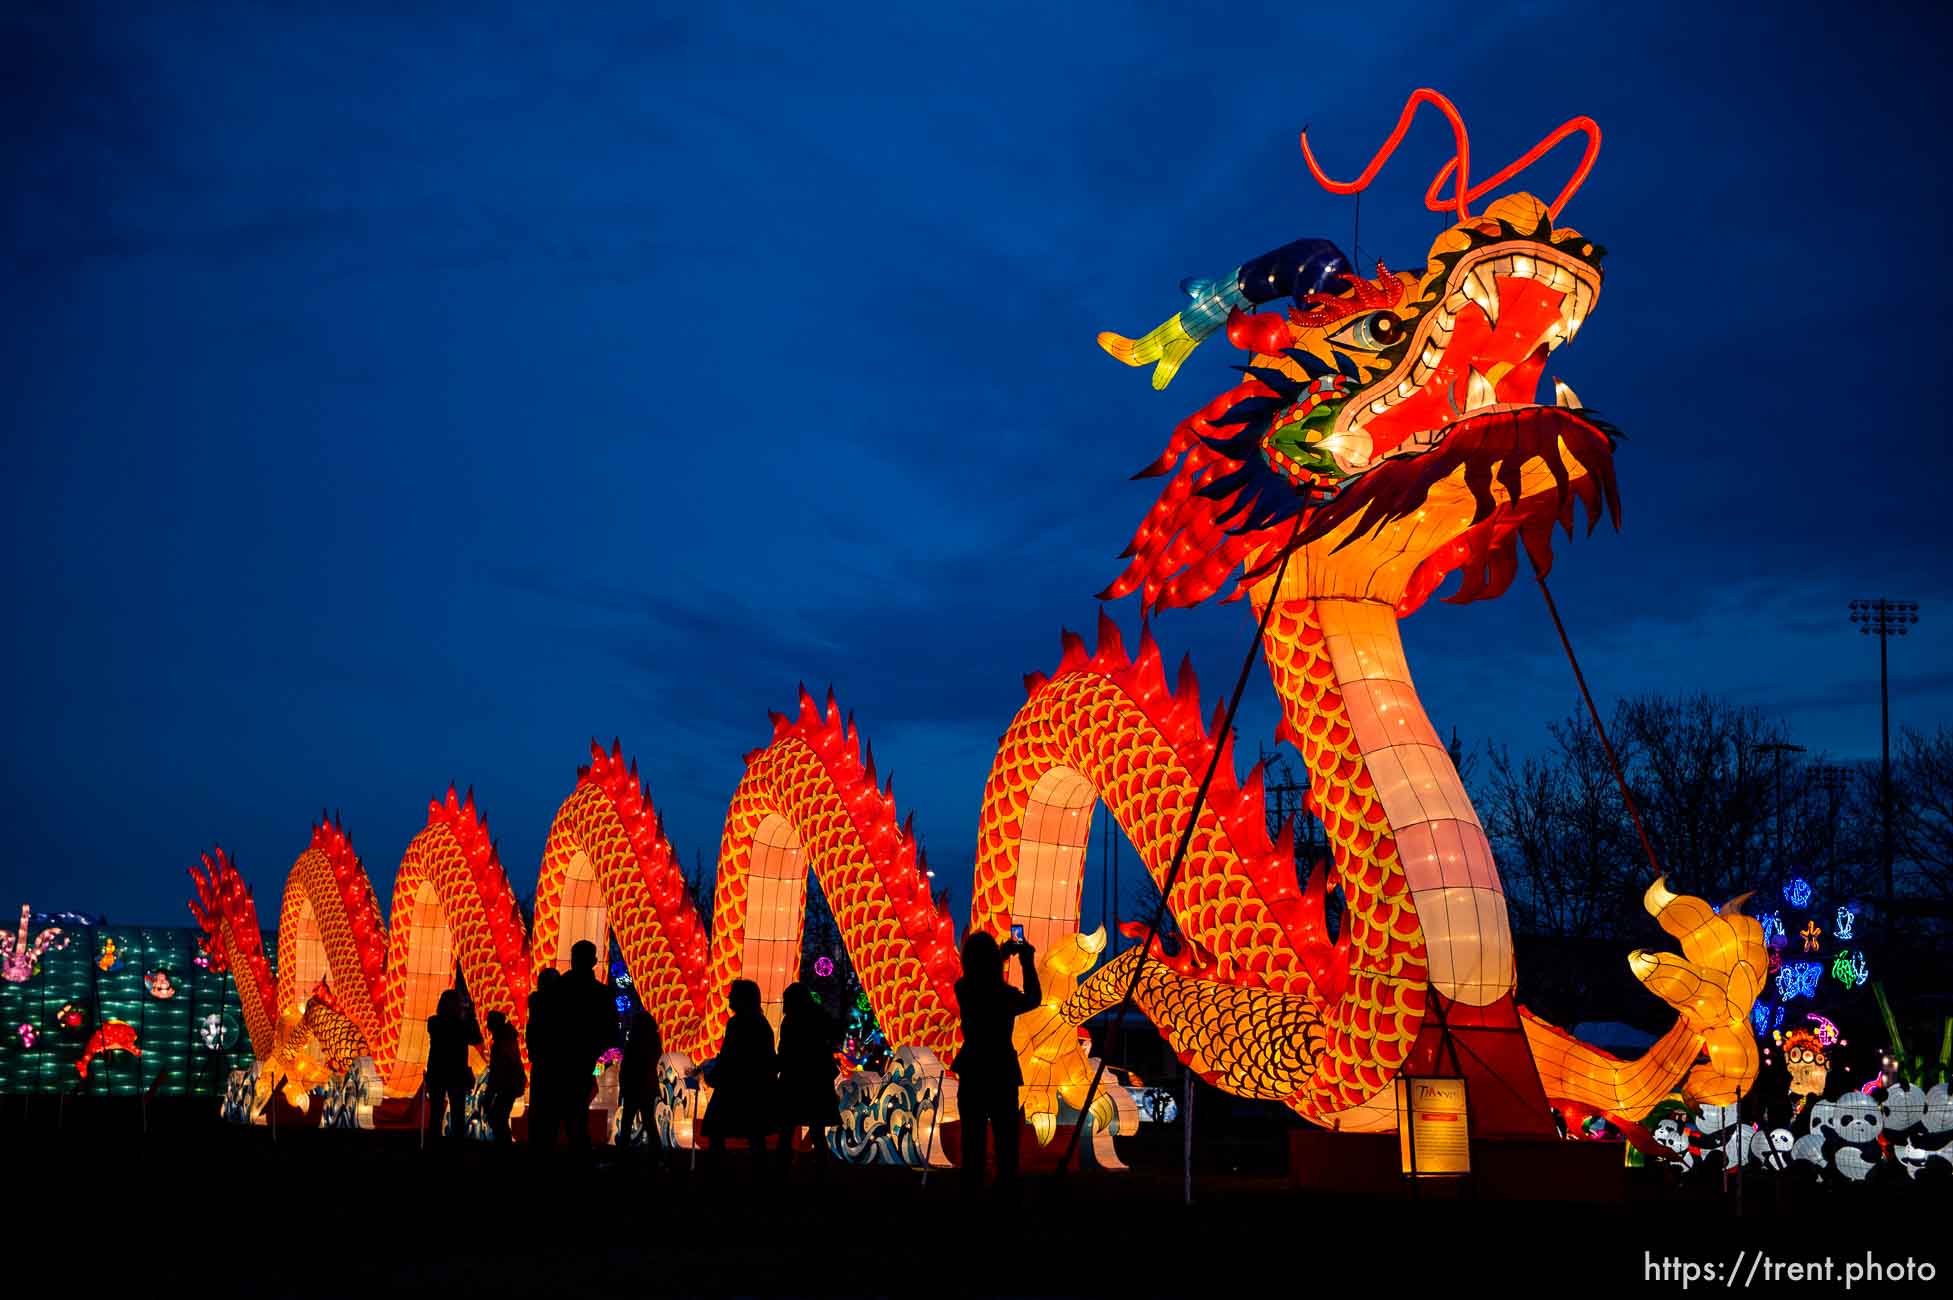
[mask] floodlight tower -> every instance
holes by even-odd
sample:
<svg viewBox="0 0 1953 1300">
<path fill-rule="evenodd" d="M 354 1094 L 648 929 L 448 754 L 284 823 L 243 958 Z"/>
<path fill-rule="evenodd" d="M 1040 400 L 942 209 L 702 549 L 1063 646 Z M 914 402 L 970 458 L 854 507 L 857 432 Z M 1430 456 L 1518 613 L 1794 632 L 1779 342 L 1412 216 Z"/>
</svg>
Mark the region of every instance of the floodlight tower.
<svg viewBox="0 0 1953 1300">
<path fill-rule="evenodd" d="M 1889 740 L 1888 643 L 1890 637 L 1906 635 L 1910 626 L 1918 622 L 1918 602 L 1878 598 L 1851 600 L 1850 619 L 1863 635 L 1878 635 L 1880 645 L 1881 725 L 1881 856 L 1883 889 L 1888 908 L 1894 892 L 1891 822 L 1891 786 Z"/>
</svg>

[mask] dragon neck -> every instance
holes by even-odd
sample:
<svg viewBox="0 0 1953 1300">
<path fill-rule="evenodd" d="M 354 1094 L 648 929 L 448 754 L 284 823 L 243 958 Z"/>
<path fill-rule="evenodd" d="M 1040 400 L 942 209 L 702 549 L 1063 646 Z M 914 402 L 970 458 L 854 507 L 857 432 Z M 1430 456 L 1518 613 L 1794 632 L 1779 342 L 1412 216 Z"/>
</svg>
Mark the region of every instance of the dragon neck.
<svg viewBox="0 0 1953 1300">
<path fill-rule="evenodd" d="M 1322 822 L 1334 851 L 1336 876 L 1352 916 L 1354 948 L 1372 952 L 1377 937 L 1422 933 L 1433 989 L 1464 1005 L 1486 1006 L 1513 990 L 1514 970 L 1506 905 L 1486 836 L 1449 756 L 1419 702 L 1407 668 L 1392 604 L 1370 597 L 1303 595 L 1292 581 L 1280 593 L 1256 592 L 1256 603 L 1278 599 L 1265 642 L 1266 661 L 1285 715 L 1280 734 L 1297 745 L 1310 770 L 1309 808 Z"/>
</svg>

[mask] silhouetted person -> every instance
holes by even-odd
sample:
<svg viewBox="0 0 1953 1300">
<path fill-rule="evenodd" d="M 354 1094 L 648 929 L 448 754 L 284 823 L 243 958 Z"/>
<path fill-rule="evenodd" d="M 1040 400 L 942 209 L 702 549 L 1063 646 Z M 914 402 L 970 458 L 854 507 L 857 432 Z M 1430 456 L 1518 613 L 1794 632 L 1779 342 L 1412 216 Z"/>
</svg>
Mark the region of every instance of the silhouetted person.
<svg viewBox="0 0 1953 1300">
<path fill-rule="evenodd" d="M 497 1145 L 511 1143 L 510 1113 L 515 1102 L 523 1093 L 527 1082 L 515 1027 L 501 1011 L 490 1011 L 487 1018 L 490 1032 L 489 1058 L 487 1072 L 486 1119 Z"/>
<path fill-rule="evenodd" d="M 526 1035 L 531 1070 L 526 1141 L 534 1149 L 545 1150 L 552 1146 L 560 1125 L 559 1088 L 555 1081 L 559 1053 L 555 1041 L 559 1035 L 557 1005 L 553 993 L 562 973 L 551 966 L 538 974 L 534 991 L 529 995 Z"/>
<path fill-rule="evenodd" d="M 662 1053 L 661 1035 L 656 1018 L 647 1010 L 640 1008 L 633 1017 L 619 1067 L 619 1095 L 620 1113 L 617 1135 L 617 1145 L 628 1147 L 631 1143 L 633 1121 L 649 1125 L 654 1117 L 658 1087 L 658 1063 Z M 658 1144 L 654 1134 L 652 1144 Z"/>
<path fill-rule="evenodd" d="M 735 1137 L 746 1138 L 754 1150 L 756 1166 L 763 1162 L 767 1135 L 779 1127 L 776 1097 L 777 1069 L 772 1028 L 763 1014 L 760 987 L 752 980 L 735 980 L 729 991 L 730 1016 L 719 1053 L 709 1074 L 713 1094 L 701 1126 L 709 1141 L 708 1158 L 714 1168 L 720 1167 L 726 1140 Z"/>
<path fill-rule="evenodd" d="M 793 1140 L 797 1127 L 808 1126 L 817 1171 L 825 1168 L 826 1129 L 838 1123 L 838 1107 L 834 1084 L 837 1071 L 833 1048 L 838 1031 L 834 1022 L 822 1011 L 805 985 L 795 982 L 785 990 L 778 1054 L 782 1165 L 790 1167 L 793 1157 Z"/>
<path fill-rule="evenodd" d="M 553 1023 L 547 1044 L 553 1055 L 549 1071 L 555 1096 L 550 1109 L 572 1150 L 589 1150 L 588 1109 L 595 1085 L 593 1071 L 597 1058 L 615 1042 L 616 1014 L 614 995 L 596 978 L 597 946 L 585 939 L 571 947 L 571 968 L 548 992 Z"/>
<path fill-rule="evenodd" d="M 429 1054 L 424 1079 L 428 1110 L 428 1131 L 437 1138 L 443 1135 L 444 1110 L 452 1110 L 457 1138 L 466 1138 L 466 1099 L 474 1084 L 474 1074 L 468 1063 L 468 1047 L 482 1044 L 480 1030 L 467 1010 L 457 989 L 447 989 L 438 998 L 436 1013 L 427 1019 Z"/>
<path fill-rule="evenodd" d="M 995 1137 L 999 1191 L 1016 1192 L 1019 1143 L 1019 1093 L 1023 1080 L 1012 1038 L 1014 1018 L 1038 1006 L 1042 994 L 1035 967 L 1035 951 L 1030 944 L 1012 940 L 1000 947 L 991 935 L 979 931 L 966 938 L 962 951 L 963 976 L 953 986 L 961 1014 L 963 1045 L 952 1065 L 957 1075 L 962 1146 L 961 1157 L 965 1193 L 974 1194 L 982 1190 L 986 1130 Z M 1003 970 L 1004 955 L 1014 953 L 1019 959 L 1023 982 L 1021 991 L 1005 981 Z"/>
</svg>

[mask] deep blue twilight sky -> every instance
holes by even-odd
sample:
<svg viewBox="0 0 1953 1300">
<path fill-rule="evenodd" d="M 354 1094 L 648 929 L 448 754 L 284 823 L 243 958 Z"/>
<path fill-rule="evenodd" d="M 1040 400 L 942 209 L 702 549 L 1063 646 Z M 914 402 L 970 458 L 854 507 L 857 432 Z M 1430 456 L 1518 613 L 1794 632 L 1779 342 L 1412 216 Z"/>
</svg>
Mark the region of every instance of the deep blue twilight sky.
<svg viewBox="0 0 1953 1300">
<path fill-rule="evenodd" d="M 1846 600 L 1886 592 L 1925 604 L 1916 636 L 1894 646 L 1896 720 L 1930 729 L 1953 714 L 1953 581 L 1946 572 L 1950 320 L 1942 89 L 1949 50 L 1928 3 L 1266 6 L 830 6 L 516 6 L 496 16 L 395 18 L 367 5 L 12 6 L 0 25 L 5 551 L 0 900 L 182 922 L 186 865 L 213 840 L 234 850 L 268 913 L 320 807 L 337 807 L 383 894 L 432 794 L 473 782 L 519 889 L 530 887 L 548 824 L 594 734 L 636 754 L 683 856 L 710 855 L 742 762 L 802 679 L 853 707 L 962 908 L 979 799 L 994 743 L 1021 701 L 1020 675 L 1055 662 L 1061 624 L 1084 629 L 1155 486 L 1127 481 L 1239 358 L 1213 341 L 1164 395 L 1096 349 L 1098 329 L 1139 333 L 1178 307 L 1177 286 L 1303 235 L 1349 239 L 1352 204 L 1312 186 L 1295 144 L 1304 123 L 1332 171 L 1353 174 L 1388 131 L 1409 89 L 1436 85 L 1466 113 L 1481 177 L 1575 112 L 1607 132 L 1597 168 L 1564 217 L 1612 250 L 1598 311 L 1554 369 L 1631 437 L 1619 456 L 1626 528 L 1561 546 L 1555 589 L 1600 694 L 1703 688 L 1780 714 L 1798 741 L 1846 759 L 1877 753 L 1876 648 L 1846 625 Z M 1497 603 L 1429 607 L 1405 627 L 1424 699 L 1441 732 L 1532 749 L 1578 698 L 1538 596 L 1524 581 Z M 1449 136 L 1425 120 L 1362 203 L 1364 255 L 1415 268 L 1441 223 L 1419 201 Z M 1192 650 L 1211 706 L 1231 681 L 1251 627 L 1233 605 L 1168 615 L 1158 628 L 1169 657 Z M 1240 723 L 1244 751 L 1273 731 L 1272 696 L 1258 673 Z M 1549 196 L 1571 168 L 1570 145 L 1530 178 Z"/>
</svg>

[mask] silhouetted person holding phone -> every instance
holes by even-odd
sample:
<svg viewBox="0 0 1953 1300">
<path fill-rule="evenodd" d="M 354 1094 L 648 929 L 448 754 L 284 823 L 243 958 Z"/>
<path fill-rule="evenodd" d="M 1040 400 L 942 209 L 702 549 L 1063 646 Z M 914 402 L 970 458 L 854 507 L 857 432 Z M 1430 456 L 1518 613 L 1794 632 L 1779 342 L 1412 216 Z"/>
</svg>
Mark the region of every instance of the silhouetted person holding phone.
<svg viewBox="0 0 1953 1300">
<path fill-rule="evenodd" d="M 633 1017 L 619 1067 L 619 1099 L 620 1111 L 617 1135 L 618 1146 L 630 1147 L 634 1121 L 647 1125 L 651 1123 L 655 1110 L 658 1082 L 658 1063 L 662 1053 L 661 1033 L 655 1017 L 647 1010 L 640 1008 Z M 657 1140 L 653 1134 L 650 1145 L 657 1146 Z"/>
<path fill-rule="evenodd" d="M 754 1150 L 756 1168 L 764 1164 L 767 1135 L 779 1127 L 776 1095 L 777 1067 L 772 1028 L 763 1013 L 759 984 L 744 979 L 733 981 L 729 993 L 730 1016 L 721 1049 L 708 1074 L 713 1093 L 701 1127 L 709 1140 L 708 1161 L 714 1169 L 722 1168 L 724 1143 L 731 1137 L 745 1138 Z"/>
<path fill-rule="evenodd" d="M 487 1019 L 490 1035 L 485 1104 L 486 1119 L 496 1144 L 505 1145 L 511 1142 L 510 1113 L 515 1102 L 522 1094 L 527 1084 L 516 1030 L 505 1014 L 499 1010 L 489 1012 Z"/>
<path fill-rule="evenodd" d="M 560 1088 L 555 1081 L 560 1053 L 555 1042 L 559 1035 L 557 1002 L 553 994 L 563 974 L 551 966 L 538 974 L 534 991 L 529 995 L 526 1034 L 531 1070 L 526 1142 L 533 1149 L 546 1150 L 553 1145 L 560 1123 L 558 1117 Z"/>
<path fill-rule="evenodd" d="M 1035 967 L 1035 949 L 1014 934 L 1001 948 L 990 934 L 977 931 L 966 938 L 962 951 L 963 976 L 954 986 L 961 1017 L 963 1045 L 952 1065 L 958 1077 L 964 1190 L 970 1196 L 982 1191 L 986 1132 L 995 1137 L 998 1191 L 1016 1194 L 1019 1142 L 1019 1093 L 1023 1080 L 1012 1038 L 1014 1019 L 1040 1004 L 1041 989 Z M 1024 988 L 1016 989 L 1004 979 L 1004 956 L 1012 954 L 1018 957 Z"/>
<path fill-rule="evenodd" d="M 428 1111 L 428 1131 L 437 1138 L 444 1136 L 444 1111 L 452 1111 L 456 1138 L 466 1138 L 466 1100 L 474 1084 L 474 1074 L 468 1062 L 468 1047 L 482 1045 L 481 1033 L 457 990 L 450 988 L 439 996 L 436 1013 L 427 1019 L 429 1054 L 424 1079 Z"/>
<path fill-rule="evenodd" d="M 837 1072 L 834 1051 L 837 1029 L 835 1023 L 823 1012 L 806 986 L 796 981 L 785 990 L 783 1016 L 779 1038 L 779 1095 L 782 1112 L 781 1165 L 792 1167 L 794 1134 L 799 1126 L 808 1126 L 816 1172 L 826 1169 L 826 1130 L 838 1123 L 838 1104 L 834 1085 Z"/>
</svg>

